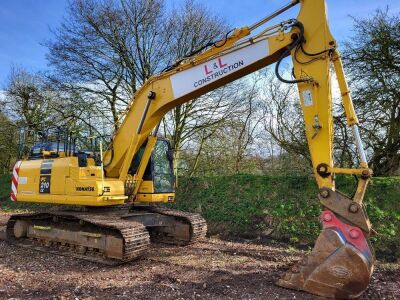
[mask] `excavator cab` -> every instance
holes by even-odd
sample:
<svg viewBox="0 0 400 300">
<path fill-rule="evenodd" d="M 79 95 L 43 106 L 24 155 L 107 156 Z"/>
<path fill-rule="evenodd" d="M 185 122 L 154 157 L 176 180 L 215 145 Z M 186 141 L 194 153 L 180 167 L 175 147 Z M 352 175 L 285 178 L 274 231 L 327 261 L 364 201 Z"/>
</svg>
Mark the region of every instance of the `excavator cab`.
<svg viewBox="0 0 400 300">
<path fill-rule="evenodd" d="M 56 126 L 44 127 L 37 129 L 28 129 L 23 127 L 19 129 L 18 149 L 19 147 L 18 155 L 18 159 L 33 160 L 48 159 L 61 158 L 71 156 L 76 156 L 80 153 L 84 152 L 89 156 L 93 156 L 94 152 L 93 149 L 90 151 L 83 151 L 80 146 L 77 145 L 77 138 L 67 126 Z"/>
<path fill-rule="evenodd" d="M 166 139 L 162 138 L 157 138 L 157 141 L 155 145 L 150 158 L 148 162 L 143 176 L 143 180 L 138 191 L 136 202 L 171 202 L 174 200 L 175 184 L 175 179 L 173 169 L 173 153 L 170 142 Z M 133 176 L 138 172 L 138 169 L 147 145 L 147 143 L 144 143 L 134 157 L 129 170 L 129 174 Z"/>
</svg>

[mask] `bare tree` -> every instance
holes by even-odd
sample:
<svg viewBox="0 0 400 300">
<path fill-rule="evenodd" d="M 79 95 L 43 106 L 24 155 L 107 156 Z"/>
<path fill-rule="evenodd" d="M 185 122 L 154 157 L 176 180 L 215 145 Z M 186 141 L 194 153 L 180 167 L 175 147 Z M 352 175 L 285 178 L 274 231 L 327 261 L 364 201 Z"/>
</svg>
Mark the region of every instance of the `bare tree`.
<svg viewBox="0 0 400 300">
<path fill-rule="evenodd" d="M 44 124 L 51 124 L 55 121 L 52 115 L 52 110 L 53 96 L 50 90 L 47 89 L 43 79 L 39 74 L 33 74 L 21 68 L 13 67 L 10 72 L 9 81 L 5 89 L 5 96 L 1 101 L 3 112 L 20 126 L 24 126 L 30 129 L 38 129 Z"/>
<path fill-rule="evenodd" d="M 118 128 L 120 111 L 124 110 L 133 94 L 154 73 L 159 72 L 179 58 L 187 55 L 220 36 L 225 29 L 223 21 L 213 15 L 202 6 L 192 1 L 187 1 L 180 7 L 168 13 L 163 0 L 117 0 L 102 2 L 90 0 L 75 0 L 70 3 L 67 18 L 55 32 L 54 40 L 46 42 L 50 52 L 48 58 L 55 71 L 51 77 L 64 92 L 63 97 L 70 100 L 65 102 L 71 109 L 69 114 L 79 111 L 86 105 L 97 118 L 106 118 Z M 202 125 L 189 125 L 199 118 L 200 104 L 195 101 L 177 107 L 167 119 L 173 123 L 167 125 L 166 133 L 172 138 L 175 150 L 181 148 L 191 129 L 205 127 L 207 116 L 217 114 L 212 108 L 210 113 L 202 113 L 203 118 Z M 87 119 L 87 114 L 81 114 Z"/>
<path fill-rule="evenodd" d="M 253 145 L 256 137 L 257 130 L 264 117 L 261 111 L 262 107 L 261 96 L 259 92 L 260 88 L 259 84 L 261 80 L 260 73 L 259 71 L 248 78 L 250 82 L 246 84 L 245 88 L 244 88 L 239 91 L 240 95 L 240 101 L 241 105 L 238 113 L 231 120 L 230 125 L 235 141 L 235 172 L 237 173 L 241 171 L 241 164 L 250 146 Z"/>
<path fill-rule="evenodd" d="M 109 1 L 75 0 L 69 4 L 67 17 L 58 29 L 54 30 L 54 39 L 46 42 L 49 49 L 48 60 L 55 70 L 50 77 L 53 83 L 60 89 L 71 95 L 70 105 L 76 104 L 76 96 L 86 102 L 92 111 L 96 110 L 118 128 L 119 117 L 120 111 L 124 110 L 130 99 L 137 89 L 141 85 L 155 72 L 165 65 L 168 41 L 168 26 L 165 14 L 164 4 L 163 0 L 117 0 Z"/>
<path fill-rule="evenodd" d="M 352 80 L 351 85 L 353 93 L 355 107 L 359 115 L 361 124 L 361 130 L 373 170 L 375 175 L 394 175 L 399 171 L 400 163 L 400 93 L 399 89 L 400 81 L 400 17 L 396 15 L 390 15 L 388 8 L 384 11 L 378 10 L 373 16 L 363 19 L 354 19 L 355 34 L 345 46 L 344 56 L 345 65 L 350 74 Z"/>
<path fill-rule="evenodd" d="M 261 82 L 259 74 L 257 73 L 237 81 L 229 86 L 228 92 L 225 96 L 228 100 L 228 110 L 222 119 L 219 115 L 218 118 L 219 122 L 207 127 L 203 129 L 195 135 L 190 137 L 188 141 L 189 147 L 185 148 L 185 158 L 189 163 L 190 175 L 194 175 L 200 162 L 202 165 L 199 171 L 207 173 L 236 173 L 244 171 L 250 171 L 255 165 L 259 159 L 256 154 L 252 153 L 251 147 L 254 146 L 257 136 L 261 134 L 260 129 L 263 118 L 263 111 L 259 83 Z M 251 160 L 252 168 L 249 164 Z"/>
<path fill-rule="evenodd" d="M 301 110 L 300 104 L 297 98 L 297 92 L 293 85 L 282 84 L 272 73 L 265 73 L 265 80 L 264 88 L 265 109 L 264 128 L 276 142 L 279 146 L 289 153 L 292 153 L 301 156 L 311 164 L 305 132 L 303 116 Z"/>
<path fill-rule="evenodd" d="M 167 114 L 163 121 L 164 134 L 171 139 L 177 163 L 176 166 L 179 166 L 180 151 L 185 147 L 187 142 L 197 135 L 200 135 L 200 142 L 197 148 L 197 157 L 200 155 L 204 141 L 212 136 L 213 129 L 230 115 L 235 105 L 230 96 L 232 84 L 212 92 L 198 99 L 194 99 L 184 104 L 175 107 L 171 112 Z M 171 35 L 168 46 L 169 57 L 169 61 L 172 62 L 195 53 L 199 49 L 213 41 L 220 39 L 228 30 L 224 20 L 218 17 L 196 2 L 187 0 L 182 7 L 179 7 L 172 11 L 169 18 L 170 22 Z M 193 173 L 196 167 L 197 163 L 193 163 L 194 169 L 189 173 Z M 177 167 L 175 173 L 177 176 Z"/>
<path fill-rule="evenodd" d="M 163 123 L 163 130 L 166 135 L 172 142 L 177 163 L 177 167 L 179 167 L 180 151 L 191 149 L 190 151 L 200 152 L 196 155 L 200 155 L 204 142 L 213 136 L 213 134 L 218 127 L 223 125 L 232 115 L 236 113 L 239 106 L 237 90 L 240 88 L 237 84 L 232 84 L 211 92 L 197 99 L 195 99 L 183 105 L 178 106 L 165 116 Z"/>
</svg>

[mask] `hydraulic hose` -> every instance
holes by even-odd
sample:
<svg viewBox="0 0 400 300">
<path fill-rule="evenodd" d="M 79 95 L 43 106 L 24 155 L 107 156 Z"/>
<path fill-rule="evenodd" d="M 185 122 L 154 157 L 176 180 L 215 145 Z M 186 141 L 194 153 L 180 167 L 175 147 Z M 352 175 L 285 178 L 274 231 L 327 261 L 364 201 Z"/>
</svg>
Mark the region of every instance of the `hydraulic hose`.
<svg viewBox="0 0 400 300">
<path fill-rule="evenodd" d="M 297 39 L 293 41 L 289 47 L 289 48 L 284 51 L 281 56 L 277 62 L 275 66 L 275 73 L 278 79 L 282 82 L 289 84 L 293 84 L 297 83 L 306 82 L 309 80 L 307 79 L 299 79 L 291 80 L 283 78 L 280 74 L 279 71 L 280 64 L 284 58 L 290 55 L 291 51 L 295 48 L 300 45 L 304 42 L 304 27 L 302 23 L 297 20 L 292 20 L 295 22 L 290 26 L 293 27 L 298 27 L 300 30 L 299 34 L 296 34 Z"/>
</svg>

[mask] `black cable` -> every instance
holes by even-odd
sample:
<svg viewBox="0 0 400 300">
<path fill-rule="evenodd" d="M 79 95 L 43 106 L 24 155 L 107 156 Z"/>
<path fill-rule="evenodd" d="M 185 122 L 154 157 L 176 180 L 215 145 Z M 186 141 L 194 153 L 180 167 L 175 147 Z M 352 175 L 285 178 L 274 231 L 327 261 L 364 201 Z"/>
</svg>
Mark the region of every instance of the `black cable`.
<svg viewBox="0 0 400 300">
<path fill-rule="evenodd" d="M 302 23 L 296 20 L 292 20 L 294 21 L 293 25 L 290 26 L 293 27 L 298 27 L 300 30 L 299 34 L 297 35 L 297 39 L 290 45 L 288 49 L 285 50 L 277 62 L 275 68 L 275 73 L 278 79 L 282 82 L 289 84 L 299 83 L 308 81 L 308 79 L 301 79 L 291 80 L 285 79 L 279 74 L 279 70 L 280 64 L 285 57 L 289 55 L 292 50 L 299 45 L 304 42 L 304 27 Z"/>
<path fill-rule="evenodd" d="M 228 39 L 229 34 L 233 31 L 233 30 L 234 29 L 230 30 L 226 33 L 224 38 L 220 40 L 216 41 L 210 42 L 198 49 L 193 51 L 190 53 L 186 55 L 181 59 L 184 59 L 190 57 L 197 54 L 207 48 L 211 46 L 213 46 L 217 48 L 223 47 L 226 43 Z M 222 44 L 218 46 L 217 43 L 223 42 L 222 41 L 224 42 Z"/>
<path fill-rule="evenodd" d="M 294 55 L 294 58 L 296 62 L 303 65 L 308 64 L 320 59 L 320 57 L 316 57 L 311 59 L 308 61 L 303 62 L 298 59 L 297 55 L 298 51 L 301 47 L 300 45 L 297 45 Z"/>
<path fill-rule="evenodd" d="M 193 56 L 199 53 L 205 49 L 209 47 L 213 46 L 217 48 L 223 47 L 226 43 L 229 35 L 234 29 L 231 29 L 226 33 L 224 38 L 222 39 L 217 41 L 209 42 L 205 45 L 196 50 L 193 51 L 188 54 L 187 54 L 178 60 L 173 64 L 168 66 L 161 71 L 161 73 L 171 70 L 176 67 L 185 59 Z M 222 42 L 222 41 L 224 42 L 220 45 L 216 45 L 221 42 Z"/>
<path fill-rule="evenodd" d="M 180 60 L 171 65 L 168 66 L 164 68 L 161 72 L 162 73 L 169 71 L 173 69 L 178 66 L 183 59 L 181 60 Z"/>
<path fill-rule="evenodd" d="M 210 42 L 205 45 L 196 50 L 195 50 L 190 53 L 186 55 L 181 59 L 184 59 L 190 57 L 197 54 L 207 48 L 211 46 L 215 45 L 215 42 Z"/>
<path fill-rule="evenodd" d="M 221 42 L 223 40 L 221 40 L 214 42 L 214 47 L 219 48 L 225 45 L 228 39 L 229 34 L 235 30 L 233 29 L 232 29 L 228 31 L 225 36 L 224 41 L 220 46 L 217 46 L 217 43 Z"/>
<path fill-rule="evenodd" d="M 110 152 L 111 150 L 111 156 L 110 161 L 106 164 L 105 165 L 103 160 L 103 168 L 106 168 L 111 165 L 112 162 L 114 157 L 114 152 L 113 145 L 111 142 Z M 104 159 L 102 158 L 101 158 L 102 160 Z"/>
<path fill-rule="evenodd" d="M 318 56 L 326 52 L 328 52 L 334 49 L 335 48 L 331 48 L 324 50 L 323 50 L 319 52 L 313 53 L 309 53 L 306 51 L 305 50 L 303 46 L 303 44 L 300 45 L 301 49 L 305 55 L 310 56 Z"/>
<path fill-rule="evenodd" d="M 309 80 L 307 79 L 292 80 L 284 79 L 279 73 L 279 67 L 281 62 L 285 57 L 289 55 L 291 51 L 295 48 L 294 58 L 297 63 L 302 64 L 309 64 L 321 58 L 320 55 L 324 54 L 324 53 L 333 51 L 335 47 L 319 51 L 321 52 L 311 53 L 307 52 L 302 45 L 305 43 L 304 34 L 304 27 L 302 23 L 296 20 L 294 20 L 292 27 L 297 26 L 300 30 L 300 34 L 298 37 L 282 55 L 276 64 L 275 69 L 275 73 L 278 79 L 283 82 L 291 84 L 296 83 L 306 82 Z M 297 54 L 300 49 L 307 56 L 314 57 L 307 61 L 303 62 L 298 59 Z"/>
</svg>

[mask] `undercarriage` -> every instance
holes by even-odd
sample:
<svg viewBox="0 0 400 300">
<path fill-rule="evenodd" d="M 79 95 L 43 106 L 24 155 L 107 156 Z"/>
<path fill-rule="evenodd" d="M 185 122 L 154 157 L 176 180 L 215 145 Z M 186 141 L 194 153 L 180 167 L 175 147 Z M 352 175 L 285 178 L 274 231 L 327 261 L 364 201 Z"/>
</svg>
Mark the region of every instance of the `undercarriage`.
<svg viewBox="0 0 400 300">
<path fill-rule="evenodd" d="M 7 224 L 6 236 L 8 241 L 19 246 L 57 254 L 71 256 L 91 261 L 112 265 L 120 264 L 134 260 L 146 254 L 151 243 L 164 243 L 182 245 L 193 243 L 205 237 L 207 229 L 206 221 L 198 214 L 182 212 L 158 206 L 142 207 L 125 206 L 114 209 L 88 209 L 84 212 L 68 211 L 20 214 L 11 216 Z"/>
</svg>

